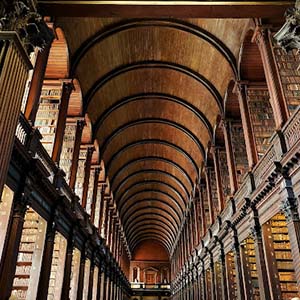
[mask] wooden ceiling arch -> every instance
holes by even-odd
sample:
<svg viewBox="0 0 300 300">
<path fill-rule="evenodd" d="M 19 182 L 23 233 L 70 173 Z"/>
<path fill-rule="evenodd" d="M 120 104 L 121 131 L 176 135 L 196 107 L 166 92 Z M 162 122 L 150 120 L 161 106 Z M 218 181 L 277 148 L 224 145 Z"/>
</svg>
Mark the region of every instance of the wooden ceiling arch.
<svg viewBox="0 0 300 300">
<path fill-rule="evenodd" d="M 115 180 L 117 176 L 118 176 L 124 172 L 133 165 L 140 162 L 155 161 L 162 162 L 170 165 L 174 168 L 178 170 L 189 182 L 191 186 L 193 185 L 193 181 L 189 174 L 186 172 L 184 168 L 177 163 L 170 159 L 158 156 L 145 156 L 147 157 L 142 157 L 133 159 L 120 166 L 118 170 L 113 176 L 111 179 L 112 184 Z"/>
<path fill-rule="evenodd" d="M 97 132 L 100 127 L 110 114 L 119 108 L 129 103 L 137 101 L 142 101 L 154 98 L 155 99 L 159 99 L 163 101 L 168 101 L 176 103 L 190 110 L 203 122 L 209 133 L 211 136 L 213 130 L 212 125 L 207 118 L 203 112 L 189 102 L 179 97 L 169 94 L 149 92 L 150 93 L 142 93 L 130 96 L 122 99 L 114 103 L 101 114 L 95 122 L 94 128 L 94 132 Z"/>
<path fill-rule="evenodd" d="M 158 61 L 150 60 L 148 61 L 141 61 L 132 63 L 118 67 L 102 77 L 98 79 L 88 91 L 85 95 L 84 100 L 84 111 L 87 111 L 89 104 L 99 89 L 101 89 L 106 83 L 123 74 L 128 72 L 132 72 L 136 70 L 143 69 L 164 69 L 171 70 L 182 73 L 186 75 L 197 82 L 202 85 L 208 90 L 215 100 L 219 108 L 220 112 L 223 112 L 222 101 L 222 97 L 219 92 L 213 84 L 206 78 L 202 75 L 191 69 L 183 65 L 172 62 Z"/>
<path fill-rule="evenodd" d="M 188 197 L 189 195 L 189 193 L 186 186 L 175 176 L 172 174 L 165 171 L 154 169 L 141 169 L 132 173 L 123 179 L 115 188 L 113 186 L 112 189 L 114 192 L 114 193 L 118 194 L 119 190 L 124 187 L 126 188 L 127 181 L 132 180 L 134 176 L 135 177 L 141 174 L 143 175 L 147 174 L 158 175 L 162 175 L 167 177 L 171 180 L 175 182 L 184 192 L 185 196 Z"/>
<path fill-rule="evenodd" d="M 145 235 L 141 237 L 136 241 L 130 245 L 133 250 L 143 241 L 148 240 L 154 240 L 158 242 L 163 245 L 166 250 L 170 253 L 171 251 L 170 245 L 163 240 L 162 240 L 160 236 L 156 234 L 145 234 Z"/>
<path fill-rule="evenodd" d="M 161 220 L 166 223 L 167 223 L 169 227 L 171 227 L 174 232 L 178 232 L 179 228 L 180 227 L 175 226 L 172 222 L 163 215 L 158 212 L 153 212 L 151 217 L 150 218 L 148 213 L 143 213 L 139 214 L 139 216 L 135 218 L 135 222 L 133 222 L 126 227 L 126 231 L 130 230 L 131 227 L 135 225 L 135 223 L 140 221 L 141 220 L 145 220 L 150 219 L 148 220 L 153 220 L 153 216 L 155 216 L 156 220 Z"/>
<path fill-rule="evenodd" d="M 149 170 L 154 170 L 158 172 L 164 172 L 173 176 L 185 187 L 188 194 L 193 188 L 192 183 L 181 169 L 176 168 L 176 166 L 171 163 L 160 160 L 161 161 L 152 160 L 139 160 L 131 164 L 126 168 L 115 174 L 117 175 L 114 180 L 111 184 L 112 190 L 113 190 L 125 179 L 129 176 L 137 172 L 141 172 Z"/>
<path fill-rule="evenodd" d="M 198 171 L 197 163 L 196 162 L 194 158 L 184 149 L 182 147 L 175 144 L 171 142 L 164 140 L 156 139 L 152 139 L 146 138 L 148 139 L 140 139 L 137 141 L 126 144 L 120 149 L 115 152 L 108 161 L 107 166 L 108 174 L 110 170 L 113 162 L 116 162 L 119 157 L 127 151 L 130 151 L 131 149 L 141 145 L 155 145 L 159 144 L 160 145 L 164 145 L 172 148 L 183 155 L 189 160 L 193 167 L 196 172 Z M 111 184 L 113 184 L 113 182 L 111 179 Z"/>
<path fill-rule="evenodd" d="M 168 236 L 166 236 L 163 232 L 159 231 L 155 231 L 150 229 L 148 229 L 143 232 L 141 232 L 137 233 L 135 237 L 130 241 L 128 241 L 129 244 L 132 250 L 135 246 L 135 245 L 141 241 L 141 238 L 148 237 L 146 238 L 158 237 L 166 246 L 170 254 L 170 251 L 173 244 L 172 241 L 169 240 Z"/>
<path fill-rule="evenodd" d="M 136 202 L 137 203 L 141 204 L 146 205 L 146 200 L 144 199 L 152 199 L 151 201 L 158 202 L 157 204 L 162 204 L 160 205 L 168 206 L 174 214 L 178 219 L 179 220 L 182 218 L 183 214 L 180 209 L 177 208 L 180 207 L 180 206 L 178 202 L 174 200 L 174 198 L 169 194 L 165 192 L 158 189 L 145 189 L 135 193 L 131 196 Z M 129 208 L 123 211 L 123 209 L 122 211 L 123 205 L 120 208 L 120 215 L 125 218 L 128 214 L 129 212 Z M 136 205 L 135 207 L 131 206 L 135 209 L 139 206 Z M 165 197 L 164 201 L 161 197 Z M 147 200 L 147 202 L 150 202 L 150 200 Z M 151 205 L 147 206 L 150 207 Z"/>
<path fill-rule="evenodd" d="M 128 232 L 127 235 L 127 239 L 130 244 L 131 242 L 131 240 L 135 239 L 139 234 L 140 232 L 145 233 L 151 230 L 151 232 L 155 231 L 156 232 L 162 233 L 164 234 L 164 238 L 170 242 L 170 244 L 173 244 L 176 238 L 171 231 L 167 228 L 161 226 L 161 224 L 158 224 L 153 221 L 153 223 L 151 224 L 146 224 L 140 225 L 139 229 L 136 230 L 129 234 Z"/>
<path fill-rule="evenodd" d="M 79 78 L 81 84 L 83 99 L 83 113 L 88 113 L 90 121 L 84 133 L 84 142 L 97 140 L 99 145 L 99 160 L 104 168 L 104 177 L 107 184 L 106 195 L 114 198 L 131 251 L 143 239 L 154 238 L 171 250 L 184 217 L 190 197 L 202 166 L 208 159 L 210 145 L 219 140 L 220 131 L 216 124 L 216 116 L 224 117 L 224 94 L 231 78 L 238 79 L 237 59 L 240 43 L 248 26 L 245 20 L 238 23 L 237 35 L 233 24 L 226 21 L 223 29 L 219 21 L 216 25 L 209 21 L 148 18 L 121 20 L 117 19 L 84 21 L 86 28 L 78 21 L 74 27 L 66 25 L 68 34 L 72 35 L 69 41 L 71 57 L 71 75 Z M 66 21 L 59 17 L 58 24 L 62 25 Z"/>
<path fill-rule="evenodd" d="M 235 57 L 225 44 L 219 39 L 215 36 L 202 28 L 182 20 L 172 19 L 132 19 L 119 22 L 101 30 L 94 35 L 87 39 L 76 51 L 72 57 L 71 61 L 72 65 L 71 73 L 75 74 L 78 65 L 82 58 L 95 44 L 100 43 L 107 38 L 115 34 L 128 30 L 132 29 L 136 29 L 139 27 L 165 27 L 172 28 L 176 30 L 183 31 L 202 39 L 208 43 L 213 47 L 219 51 L 226 59 L 231 67 L 234 74 L 237 74 L 236 60 Z"/>
<path fill-rule="evenodd" d="M 147 207 L 139 208 L 135 210 L 133 214 L 131 214 L 128 218 L 124 220 L 123 225 L 125 231 L 126 233 L 126 228 L 128 227 L 130 223 L 134 223 L 133 220 L 141 215 L 147 215 L 151 214 L 156 215 L 154 214 L 158 213 L 163 216 L 174 224 L 178 229 L 180 226 L 180 222 L 175 217 L 162 207 L 149 206 Z"/>
<path fill-rule="evenodd" d="M 176 122 L 161 118 L 145 118 L 141 119 L 138 119 L 127 123 L 118 128 L 108 136 L 102 144 L 101 147 L 102 151 L 102 155 L 104 154 L 111 140 L 115 138 L 124 131 L 129 128 L 132 127 L 142 124 L 162 124 L 167 125 L 171 127 L 173 127 L 185 133 L 189 138 L 191 140 L 196 144 L 199 151 L 202 156 L 203 157 L 204 157 L 205 149 L 203 145 L 197 136 L 187 128 Z"/>
<path fill-rule="evenodd" d="M 153 221 L 153 218 L 151 218 L 147 217 L 149 218 L 145 218 L 138 220 L 136 220 L 136 222 L 131 224 L 127 229 L 128 234 L 130 234 L 139 226 L 145 222 L 151 222 Z M 156 218 L 155 217 L 155 222 L 156 222 L 170 229 L 172 233 L 173 236 L 176 237 L 177 231 L 173 225 L 173 224 L 164 219 Z M 147 224 L 149 223 L 145 223 Z"/>
<path fill-rule="evenodd" d="M 139 192 L 147 190 L 148 191 L 152 190 L 153 192 L 160 191 L 173 200 L 176 205 L 178 209 L 182 210 L 186 207 L 185 206 L 188 201 L 188 199 L 184 198 L 180 192 L 173 186 L 169 184 L 164 181 L 156 180 L 148 180 L 144 181 L 143 179 L 140 179 L 127 188 L 127 189 L 120 197 L 116 198 L 115 199 L 117 204 L 121 207 L 130 201 L 131 196 L 135 195 Z"/>
</svg>

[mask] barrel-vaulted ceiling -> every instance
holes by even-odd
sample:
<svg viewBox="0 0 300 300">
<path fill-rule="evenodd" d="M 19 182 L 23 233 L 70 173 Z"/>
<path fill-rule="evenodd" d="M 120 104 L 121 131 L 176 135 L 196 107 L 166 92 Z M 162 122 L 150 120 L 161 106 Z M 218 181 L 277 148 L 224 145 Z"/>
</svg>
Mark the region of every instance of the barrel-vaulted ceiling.
<svg viewBox="0 0 300 300">
<path fill-rule="evenodd" d="M 239 49 L 248 27 L 249 19 L 129 19 L 103 18 L 58 18 L 55 23 L 64 30 L 69 47 L 71 66 L 71 73 L 79 80 L 84 98 L 84 110 L 88 113 L 93 125 L 93 134 L 99 143 L 101 159 L 104 161 L 112 192 L 117 205 L 131 250 L 141 241 L 147 239 L 156 239 L 170 251 L 184 216 L 188 201 L 205 157 L 205 151 L 212 137 L 217 117 L 223 113 L 223 98 L 230 80 L 236 76 Z"/>
</svg>

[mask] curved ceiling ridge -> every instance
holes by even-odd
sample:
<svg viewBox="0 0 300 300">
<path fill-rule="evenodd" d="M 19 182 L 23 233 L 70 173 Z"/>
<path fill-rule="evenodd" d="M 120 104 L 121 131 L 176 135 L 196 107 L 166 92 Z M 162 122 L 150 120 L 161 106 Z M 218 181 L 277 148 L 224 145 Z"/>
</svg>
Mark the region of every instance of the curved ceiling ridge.
<svg viewBox="0 0 300 300">
<path fill-rule="evenodd" d="M 136 28 L 145 27 L 165 27 L 174 29 L 188 33 L 193 35 L 207 42 L 219 52 L 226 59 L 230 66 L 235 76 L 238 74 L 237 69 L 237 65 L 236 58 L 228 47 L 218 38 L 214 35 L 204 29 L 200 27 L 182 20 L 174 19 L 165 19 L 153 18 L 151 19 L 132 19 L 113 24 L 101 30 L 83 42 L 79 48 L 75 52 L 71 59 L 71 73 L 73 77 L 79 64 L 81 60 L 88 51 L 96 44 L 101 42 L 107 38 L 115 34 L 128 30 Z"/>
<path fill-rule="evenodd" d="M 153 240 L 154 240 L 163 246 L 170 255 L 170 250 L 164 242 L 160 239 L 154 236 L 144 236 L 146 237 L 142 237 L 136 242 L 132 245 L 131 244 L 132 249 L 131 247 L 132 254 L 133 253 L 135 249 L 142 241 Z"/>
<path fill-rule="evenodd" d="M 192 132 L 187 128 L 180 124 L 170 120 L 162 118 L 142 118 L 140 119 L 134 120 L 121 125 L 117 128 L 109 135 L 108 136 L 100 146 L 101 154 L 100 160 L 102 159 L 105 152 L 110 142 L 125 130 L 131 127 L 136 126 L 142 124 L 162 124 L 170 126 L 176 128 L 187 135 L 196 145 L 198 148 L 200 153 L 201 153 L 203 160 L 205 157 L 205 149 L 198 137 Z"/>
<path fill-rule="evenodd" d="M 153 160 L 157 161 L 161 161 L 169 164 L 173 167 L 179 170 L 185 177 L 189 182 L 192 188 L 193 184 L 193 181 L 189 175 L 184 168 L 175 162 L 169 159 L 163 157 L 157 156 L 147 156 L 145 157 L 141 157 L 133 159 L 127 162 L 122 166 L 118 169 L 118 170 L 110 180 L 110 182 L 112 182 L 113 183 L 115 179 L 118 175 L 126 170 L 129 166 L 138 162 Z"/>
<path fill-rule="evenodd" d="M 177 228 L 180 228 L 180 222 L 178 222 L 174 216 L 168 212 L 165 208 L 157 206 L 151 205 L 150 206 L 137 208 L 136 209 L 133 214 L 130 215 L 129 218 L 125 219 L 124 221 L 123 228 L 124 226 L 124 230 L 136 215 L 137 218 L 142 212 L 145 216 L 147 213 L 147 215 L 151 214 L 152 215 L 153 210 L 157 210 L 158 211 L 163 212 L 167 215 L 164 217 L 170 217 L 177 226 Z M 151 210 L 151 213 L 149 213 L 149 210 Z"/>
<path fill-rule="evenodd" d="M 169 228 L 162 227 L 162 226 L 153 222 L 152 224 L 146 224 L 140 225 L 140 226 L 137 230 L 130 233 L 127 232 L 127 238 L 129 242 L 132 238 L 134 238 L 137 233 L 143 230 L 143 231 L 151 228 L 152 229 L 157 230 L 155 229 L 159 229 L 158 232 L 160 232 L 160 231 L 167 235 L 172 242 L 174 242 L 176 238 L 173 233 Z"/>
<path fill-rule="evenodd" d="M 161 218 L 165 221 L 168 221 L 172 227 L 173 227 L 176 232 L 179 230 L 179 226 L 175 221 L 175 225 L 174 225 L 170 219 L 166 218 L 166 216 L 165 216 L 159 212 L 151 212 L 151 216 L 155 216 L 157 221 L 158 219 L 156 218 Z M 146 216 L 149 216 L 149 213 L 147 212 L 142 212 L 142 213 L 138 215 L 135 219 L 135 221 L 137 221 L 140 219 L 138 218 L 143 218 L 142 220 L 146 219 Z M 126 231 L 130 229 L 132 225 L 133 227 L 135 223 L 135 222 L 131 222 L 133 223 L 130 223 L 126 226 L 124 226 L 124 230 Z M 178 226 L 175 226 L 176 224 Z M 173 220 L 174 222 L 174 219 Z"/>
<path fill-rule="evenodd" d="M 162 240 L 161 236 L 158 235 L 160 234 L 150 233 L 147 234 L 145 233 L 136 240 L 132 241 L 132 242 L 130 245 L 130 249 L 135 249 L 135 248 L 141 241 L 148 240 L 156 240 L 162 244 L 163 244 L 166 249 L 169 252 L 167 253 L 171 253 L 171 250 L 172 248 L 167 241 L 163 240 Z"/>
<path fill-rule="evenodd" d="M 125 203 L 131 198 L 133 198 L 137 196 L 138 195 L 148 193 L 156 194 L 160 194 L 168 198 L 172 201 L 174 201 L 180 209 L 181 214 L 183 214 L 183 209 L 182 211 L 181 207 L 174 197 L 168 193 L 164 191 L 162 191 L 158 189 L 144 189 L 139 191 L 138 191 L 128 197 L 120 203 L 117 203 L 120 213 L 123 209 Z M 175 213 L 179 220 L 181 219 L 181 216 L 180 216 L 178 211 L 174 210 Z M 126 214 L 127 210 L 125 213 Z"/>
<path fill-rule="evenodd" d="M 143 60 L 145 61 L 140 61 L 122 65 L 110 71 L 105 75 L 100 77 L 86 93 L 83 100 L 83 110 L 86 112 L 90 103 L 96 92 L 100 89 L 107 83 L 111 80 L 125 73 L 137 70 L 144 69 L 168 69 L 179 72 L 186 75 L 195 80 L 205 87 L 214 98 L 220 110 L 221 114 L 223 114 L 223 101 L 222 97 L 216 87 L 205 77 L 199 73 L 192 69 L 186 66 L 177 63 L 157 60 Z"/>
<path fill-rule="evenodd" d="M 122 197 L 115 197 L 116 202 L 119 203 L 122 201 L 122 204 L 121 204 L 123 208 L 124 201 L 126 202 L 129 201 L 130 197 L 130 196 L 124 199 L 127 199 L 123 201 L 124 197 L 132 190 L 137 187 L 139 187 L 145 185 L 152 185 L 154 184 L 160 186 L 164 186 L 171 190 L 181 201 L 182 199 L 182 203 L 184 204 L 188 201 L 185 201 L 183 196 L 179 193 L 177 189 L 171 185 L 165 182 L 158 180 L 145 180 L 141 181 L 138 181 L 134 183 L 129 187 L 127 189 L 121 196 Z M 172 197 L 172 200 L 174 200 L 178 207 L 181 211 L 183 214 L 183 212 L 180 206 L 174 197 L 169 194 L 167 192 L 165 193 Z"/>
<path fill-rule="evenodd" d="M 155 99 L 167 101 L 181 105 L 186 108 L 192 112 L 203 122 L 205 126 L 208 130 L 211 139 L 213 135 L 213 129 L 212 125 L 207 118 L 204 113 L 192 104 L 185 100 L 179 97 L 164 93 L 156 93 L 152 92 L 150 93 L 142 93 L 126 97 L 116 102 L 104 111 L 97 119 L 94 123 L 95 132 L 97 132 L 103 123 L 109 116 L 113 112 L 118 109 L 132 102 L 137 101 L 144 101 L 150 99 Z"/>
<path fill-rule="evenodd" d="M 113 161 L 114 163 L 118 158 L 118 157 L 133 147 L 146 144 L 160 144 L 174 148 L 174 149 L 182 154 L 190 161 L 194 168 L 197 173 L 198 169 L 197 164 L 193 157 L 186 151 L 181 147 L 175 144 L 165 140 L 153 139 L 143 139 L 145 140 L 140 140 L 127 144 L 120 149 L 116 152 L 112 156 L 107 163 L 107 164 L 106 170 L 108 175 Z M 110 184 L 113 185 L 113 179 Z"/>
<path fill-rule="evenodd" d="M 168 236 L 165 235 L 165 233 L 157 231 L 151 230 L 152 229 L 148 229 L 142 232 L 137 233 L 135 237 L 130 241 L 127 242 L 131 245 L 131 247 L 132 249 L 134 244 L 135 245 L 138 241 L 139 243 L 140 238 L 146 236 L 144 237 L 156 236 L 159 238 L 168 245 L 168 249 L 170 249 L 173 244 L 172 241 L 170 241 Z"/>
<path fill-rule="evenodd" d="M 175 232 L 178 232 L 179 228 L 180 227 L 175 227 L 175 225 L 168 219 L 163 215 L 158 212 L 153 212 L 152 211 L 151 216 L 155 216 L 156 220 L 161 220 L 169 223 L 167 224 L 173 228 Z M 141 214 L 135 218 L 136 223 L 137 222 L 149 219 L 150 220 L 154 219 L 149 217 L 149 213 L 143 213 Z M 124 229 L 125 231 L 130 230 L 131 227 L 135 225 L 135 222 L 133 222 L 129 224 L 128 225 L 125 229 L 125 226 Z M 141 218 L 143 219 L 140 219 Z"/>
<path fill-rule="evenodd" d="M 186 196 L 188 197 L 189 195 L 187 188 L 182 183 L 177 177 L 170 173 L 165 171 L 154 169 L 142 169 L 140 170 L 135 172 L 131 174 L 126 177 L 120 182 L 116 188 L 113 188 L 112 186 L 112 190 L 116 193 L 118 193 L 119 189 L 124 186 L 125 186 L 127 181 L 138 175 L 143 174 L 159 174 L 163 176 L 167 176 L 169 178 L 173 181 L 175 181 L 177 185 L 181 187 L 182 190 L 184 190 Z"/>
<path fill-rule="evenodd" d="M 136 227 L 145 222 L 150 222 L 154 221 L 159 223 L 162 224 L 171 230 L 175 236 L 177 232 L 172 223 L 168 222 L 164 219 L 150 218 L 145 218 L 141 220 L 135 220 L 137 221 L 133 223 L 128 227 L 126 232 L 129 234 L 134 230 L 136 229 Z M 147 224 L 149 223 L 144 223 Z"/>
</svg>

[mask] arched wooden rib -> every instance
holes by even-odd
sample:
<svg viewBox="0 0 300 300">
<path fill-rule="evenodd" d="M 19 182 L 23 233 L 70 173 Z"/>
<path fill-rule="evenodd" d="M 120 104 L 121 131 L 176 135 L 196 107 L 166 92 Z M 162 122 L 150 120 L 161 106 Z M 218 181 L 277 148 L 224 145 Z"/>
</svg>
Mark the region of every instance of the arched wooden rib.
<svg viewBox="0 0 300 300">
<path fill-rule="evenodd" d="M 116 188 L 112 188 L 113 192 L 118 195 L 118 191 L 127 183 L 125 182 L 129 180 L 133 177 L 137 175 L 144 174 L 156 174 L 165 176 L 176 182 L 177 185 L 181 187 L 181 188 L 185 193 L 185 195 L 188 199 L 189 195 L 188 191 L 187 189 L 177 177 L 176 177 L 172 174 L 165 171 L 153 169 L 143 169 L 130 174 L 121 181 Z"/>
<path fill-rule="evenodd" d="M 136 247 L 137 246 L 143 241 L 148 240 L 155 240 L 164 246 L 164 248 L 168 251 L 169 255 L 171 252 L 171 248 L 169 248 L 169 245 L 163 240 L 162 240 L 160 236 L 156 235 L 145 234 L 145 236 L 141 237 L 131 245 L 128 246 L 130 247 L 132 254 L 133 252 L 133 251 Z"/>
<path fill-rule="evenodd" d="M 154 198 L 146 198 L 138 199 L 137 201 L 130 205 L 128 209 L 127 208 L 125 212 L 122 212 L 120 209 L 120 216 L 122 219 L 126 219 L 127 215 L 130 213 L 131 209 L 135 209 L 134 205 L 139 204 L 143 204 L 150 201 L 152 202 L 158 202 L 158 203 L 168 207 L 174 214 L 174 215 L 178 216 L 178 213 L 174 207 L 168 202 L 164 200 L 157 197 Z M 179 219 L 182 219 L 183 215 L 183 211 L 181 214 L 181 218 Z M 154 205 L 154 203 L 153 203 L 153 207 Z M 148 207 L 150 207 L 149 205 Z"/>
<path fill-rule="evenodd" d="M 120 196 L 122 197 L 118 197 L 118 195 L 115 195 L 115 200 L 117 204 L 118 202 L 120 209 L 131 197 L 131 195 L 128 196 L 130 197 L 124 198 L 128 193 L 133 189 L 136 187 L 152 184 L 158 185 L 159 186 L 163 186 L 172 191 L 182 202 L 182 204 L 184 204 L 188 202 L 188 198 L 185 200 L 181 194 L 175 188 L 169 184 L 159 180 L 151 180 L 147 181 L 139 181 L 134 183 L 129 187 L 127 189 L 125 193 Z M 169 195 L 171 198 L 172 196 L 172 200 L 176 202 L 176 204 L 180 210 L 182 210 L 180 205 L 179 204 L 173 196 Z M 135 194 L 136 193 L 132 194 L 135 195 Z"/>
<path fill-rule="evenodd" d="M 100 145 L 100 150 L 103 156 L 110 142 L 125 130 L 131 127 L 136 126 L 140 124 L 152 124 L 150 123 L 158 124 L 162 124 L 170 126 L 175 128 L 181 131 L 191 139 L 196 145 L 199 150 L 200 154 L 201 154 L 204 160 L 205 156 L 205 152 L 204 147 L 201 142 L 196 135 L 187 128 L 176 122 L 162 118 L 142 118 L 140 119 L 139 119 L 128 122 L 117 128 L 105 139 L 102 145 Z"/>
<path fill-rule="evenodd" d="M 179 72 L 186 75 L 195 80 L 206 88 L 215 100 L 219 108 L 221 114 L 223 114 L 223 101 L 222 97 L 219 92 L 213 84 L 206 78 L 202 75 L 191 69 L 185 66 L 176 63 L 170 62 L 149 60 L 145 61 L 136 62 L 132 63 L 118 67 L 96 80 L 92 87 L 88 90 L 84 97 L 84 112 L 86 112 L 89 104 L 96 93 L 100 89 L 108 82 L 113 79 L 125 73 L 132 71 L 143 69 L 167 69 Z"/>
<path fill-rule="evenodd" d="M 170 219 L 166 218 L 164 215 L 159 212 L 152 212 L 151 215 L 156 217 L 156 219 L 161 218 L 165 221 L 168 221 L 169 225 L 171 226 L 174 231 L 174 232 L 178 232 L 179 228 L 180 227 L 175 226 Z M 151 219 L 148 212 L 142 212 L 142 213 L 138 215 L 135 219 L 136 222 L 139 221 L 140 218 L 142 218 L 142 220 Z M 130 229 L 134 224 L 134 222 L 129 223 L 131 224 L 127 224 L 126 228 L 125 226 L 123 227 L 125 231 Z M 148 217 L 150 218 L 147 218 Z"/>
<path fill-rule="evenodd" d="M 127 201 L 131 198 L 135 197 L 136 196 L 143 193 L 150 192 L 159 194 L 163 195 L 168 198 L 175 203 L 176 203 L 176 205 L 180 210 L 182 214 L 183 212 L 183 211 L 178 203 L 174 197 L 170 195 L 166 192 L 162 191 L 158 189 L 143 189 L 143 190 L 136 192 L 129 197 L 124 200 L 120 203 L 117 202 L 117 206 L 118 206 L 120 212 L 122 212 L 123 207 Z M 178 211 L 174 210 L 175 213 L 179 220 L 181 219 L 181 216 L 180 216 Z"/>
<path fill-rule="evenodd" d="M 167 163 L 171 165 L 175 168 L 180 171 L 189 182 L 192 188 L 193 184 L 193 181 L 186 171 L 180 165 L 173 161 L 159 156 L 145 156 L 147 157 L 143 157 L 135 159 L 129 161 L 125 164 L 124 165 L 119 167 L 118 171 L 113 176 L 110 181 L 113 184 L 114 181 L 117 176 L 121 174 L 128 168 L 136 163 L 143 161 L 155 160 L 156 161 L 161 161 L 165 163 Z"/>
<path fill-rule="evenodd" d="M 129 241 L 133 238 L 134 238 L 136 232 L 138 232 L 141 230 L 150 229 L 148 228 L 154 229 L 158 228 L 157 227 L 163 231 L 164 233 L 168 235 L 173 242 L 175 241 L 176 237 L 172 231 L 167 227 L 167 228 L 161 226 L 161 224 L 158 224 L 154 223 L 154 219 L 152 224 L 141 224 L 139 225 L 139 229 L 135 228 L 135 230 L 129 233 L 130 232 L 126 232 L 126 236 L 128 241 Z"/>
<path fill-rule="evenodd" d="M 119 23 L 108 26 L 95 34 L 82 43 L 80 47 L 76 51 L 73 56 L 71 60 L 71 64 L 72 68 L 70 73 L 74 75 L 77 67 L 80 61 L 83 57 L 94 45 L 103 41 L 107 38 L 115 34 L 125 31 L 137 28 L 146 27 L 162 27 L 171 28 L 191 34 L 209 43 L 213 47 L 219 51 L 222 55 L 228 62 L 232 70 L 237 78 L 237 65 L 235 57 L 228 47 L 219 39 L 215 36 L 202 28 L 184 21 L 175 19 L 163 19 L 153 18 L 151 19 L 133 19 L 119 22 Z"/>
<path fill-rule="evenodd" d="M 198 173 L 198 168 L 196 162 L 192 156 L 186 151 L 181 147 L 175 144 L 168 141 L 156 139 L 144 139 L 127 144 L 116 152 L 114 154 L 108 162 L 107 161 L 106 168 L 108 174 L 113 161 L 115 161 L 118 157 L 118 156 L 122 154 L 134 147 L 138 145 L 149 144 L 158 144 L 165 145 L 171 147 L 175 149 L 187 158 L 192 164 L 194 168 L 196 173 Z M 113 180 L 111 180 L 111 185 L 113 185 Z"/>
<path fill-rule="evenodd" d="M 173 243 L 173 241 L 162 231 L 158 229 L 154 230 L 155 229 L 147 229 L 142 232 L 137 233 L 131 240 L 128 240 L 128 244 L 131 245 L 133 245 L 139 238 L 140 237 L 150 233 L 150 234 L 154 234 L 161 238 L 164 241 L 169 245 L 169 247 L 168 249 L 172 247 L 170 247 Z"/>
<path fill-rule="evenodd" d="M 186 108 L 192 112 L 203 122 L 207 129 L 211 138 L 212 138 L 213 129 L 211 124 L 208 120 L 206 116 L 196 107 L 187 101 L 181 98 L 169 94 L 161 93 L 140 93 L 142 94 L 131 95 L 133 96 L 126 97 L 116 102 L 111 106 L 104 111 L 97 119 L 94 124 L 95 131 L 96 133 L 105 120 L 113 112 L 121 107 L 126 105 L 129 103 L 136 101 L 143 101 L 151 99 L 157 99 L 161 100 L 168 101 L 178 104 Z"/>
<path fill-rule="evenodd" d="M 135 230 L 137 226 L 141 226 L 139 225 L 143 223 L 143 222 L 147 222 L 152 221 L 158 222 L 162 224 L 171 230 L 173 235 L 175 240 L 177 232 L 173 226 L 173 224 L 164 219 L 150 218 L 145 218 L 141 220 L 136 220 L 134 223 L 130 224 L 126 230 L 127 235 L 128 234 L 131 234 L 132 231 Z"/>
<path fill-rule="evenodd" d="M 166 210 L 163 208 L 159 207 L 149 206 L 150 207 L 145 207 L 136 209 L 134 213 L 127 219 L 126 220 L 122 220 L 123 224 L 123 227 L 126 228 L 128 223 L 134 222 L 133 220 L 134 217 L 138 217 L 142 214 L 149 215 L 149 212 L 146 213 L 145 210 L 153 209 L 158 211 L 159 212 L 163 212 L 168 216 L 171 218 L 174 223 L 178 228 L 180 227 L 180 223 L 175 219 L 175 217 Z M 151 215 L 153 214 L 151 211 Z"/>
</svg>

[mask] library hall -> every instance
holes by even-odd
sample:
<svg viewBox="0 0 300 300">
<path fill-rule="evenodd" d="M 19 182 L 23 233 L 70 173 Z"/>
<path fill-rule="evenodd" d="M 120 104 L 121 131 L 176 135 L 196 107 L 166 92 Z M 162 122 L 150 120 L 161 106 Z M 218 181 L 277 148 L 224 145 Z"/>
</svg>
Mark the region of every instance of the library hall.
<svg viewBox="0 0 300 300">
<path fill-rule="evenodd" d="M 300 0 L 23 0 L 0 0 L 0 300 L 300 300 Z"/>
</svg>

